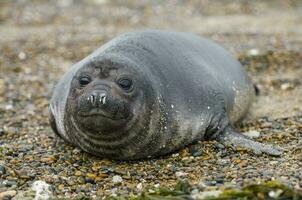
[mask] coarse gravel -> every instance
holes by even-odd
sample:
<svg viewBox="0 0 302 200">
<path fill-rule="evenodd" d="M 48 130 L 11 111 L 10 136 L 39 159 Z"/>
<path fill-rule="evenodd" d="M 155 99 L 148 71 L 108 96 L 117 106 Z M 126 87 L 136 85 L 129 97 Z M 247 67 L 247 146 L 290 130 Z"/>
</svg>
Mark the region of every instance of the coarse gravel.
<svg viewBox="0 0 302 200">
<path fill-rule="evenodd" d="M 246 1 L 242 0 L 230 1 L 183 1 L 179 0 L 163 1 L 125 1 L 93 0 L 35 1 L 24 0 L 22 1 L 0 1 L 0 8 L 0 194 L 9 193 L 8 198 L 15 196 L 22 200 L 22 195 L 32 187 L 33 183 L 39 180 L 49 184 L 52 195 L 56 197 L 107 197 L 111 196 L 126 197 L 140 194 L 143 190 L 164 187 L 173 188 L 179 180 L 187 180 L 191 186 L 199 191 L 213 191 L 228 188 L 239 188 L 245 185 L 275 180 L 295 189 L 302 189 L 302 101 L 302 3 L 298 1 Z M 113 161 L 92 156 L 64 142 L 53 134 L 48 122 L 48 103 L 56 82 L 69 67 L 118 34 L 145 28 L 157 28 L 193 32 L 207 37 L 226 47 L 243 65 L 260 92 L 247 117 L 237 128 L 243 132 L 257 132 L 255 140 L 279 146 L 285 150 L 281 158 L 264 155 L 258 156 L 244 150 L 235 151 L 214 141 L 199 142 L 166 156 L 154 159 L 127 162 Z"/>
</svg>

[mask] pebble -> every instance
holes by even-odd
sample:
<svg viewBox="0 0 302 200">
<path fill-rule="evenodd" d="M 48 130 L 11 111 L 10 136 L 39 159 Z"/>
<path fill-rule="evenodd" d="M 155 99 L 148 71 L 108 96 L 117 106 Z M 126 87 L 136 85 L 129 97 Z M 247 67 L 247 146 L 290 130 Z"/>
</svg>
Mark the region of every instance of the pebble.
<svg viewBox="0 0 302 200">
<path fill-rule="evenodd" d="M 87 178 L 94 179 L 96 178 L 96 175 L 92 173 L 88 173 L 86 174 Z"/>
<path fill-rule="evenodd" d="M 22 60 L 26 59 L 27 56 L 26 56 L 25 52 L 21 51 L 22 52 L 19 52 L 18 56 L 20 60 Z"/>
<path fill-rule="evenodd" d="M 7 190 L 9 191 L 0 192 L 0 198 L 1 200 L 6 198 L 10 199 L 16 195 L 18 193 L 14 190 Z"/>
<path fill-rule="evenodd" d="M 217 197 L 223 192 L 219 190 L 214 190 L 216 191 L 208 191 L 197 193 L 195 193 L 191 194 L 194 200 L 195 199 L 205 199 L 210 197 L 214 198 L 212 197 Z"/>
<path fill-rule="evenodd" d="M 0 128 L 0 137 L 4 135 L 5 133 L 3 128 Z"/>
<path fill-rule="evenodd" d="M 136 187 L 139 191 L 141 191 L 143 187 L 143 184 L 142 183 L 138 183 Z"/>
<path fill-rule="evenodd" d="M 121 183 L 123 180 L 121 176 L 117 175 L 115 175 L 114 177 L 113 175 L 112 181 L 114 184 Z"/>
<path fill-rule="evenodd" d="M 179 153 L 174 153 L 176 154 L 172 154 L 172 158 L 173 156 L 174 158 L 179 156 Z"/>
<path fill-rule="evenodd" d="M 202 155 L 202 153 L 201 146 L 199 145 L 191 145 L 191 147 L 189 149 L 190 154 L 194 157 L 197 157 Z"/>
<path fill-rule="evenodd" d="M 271 191 L 268 193 L 269 197 L 274 198 L 272 199 L 277 199 L 280 195 L 281 194 L 284 192 L 283 190 L 279 189 L 275 191 Z"/>
<path fill-rule="evenodd" d="M 44 181 L 38 180 L 40 181 L 35 181 L 32 185 L 31 189 L 36 192 L 35 195 L 35 196 L 34 200 L 47 200 L 51 198 L 53 196 L 51 190 L 50 192 L 50 188 L 51 188 L 49 184 L 48 184 Z"/>
<path fill-rule="evenodd" d="M 259 138 L 260 137 L 260 133 L 259 132 L 255 130 L 251 130 L 251 131 L 241 133 L 244 135 L 250 138 Z"/>
<path fill-rule="evenodd" d="M 48 163 L 53 163 L 56 159 L 52 156 L 48 156 L 50 157 L 45 157 L 41 158 L 41 162 Z"/>
<path fill-rule="evenodd" d="M 281 90 L 287 90 L 291 88 L 293 86 L 289 83 L 285 83 L 281 85 Z"/>
<path fill-rule="evenodd" d="M 6 169 L 4 165 L 0 165 L 0 176 L 5 174 L 6 173 Z"/>
<path fill-rule="evenodd" d="M 82 176 L 82 172 L 80 171 L 76 171 L 75 174 L 75 176 Z"/>
<path fill-rule="evenodd" d="M 226 148 L 225 147 L 223 144 L 219 143 L 216 143 L 214 144 L 215 146 L 218 150 L 222 150 Z"/>
<path fill-rule="evenodd" d="M 187 173 L 180 171 L 179 171 L 175 173 L 176 177 L 181 178 L 179 177 L 184 177 L 188 174 Z"/>
<path fill-rule="evenodd" d="M 258 56 L 260 53 L 259 49 L 254 49 L 256 48 L 248 50 L 247 54 L 251 56 Z"/>
<path fill-rule="evenodd" d="M 197 185 L 197 186 L 200 190 L 204 190 L 207 186 L 205 182 L 203 181 L 199 181 Z"/>
<path fill-rule="evenodd" d="M 5 180 L 4 182 L 3 180 L 3 184 L 7 187 L 10 187 L 18 185 L 17 184 L 17 182 L 15 181 L 9 180 Z"/>
<path fill-rule="evenodd" d="M 95 182 L 95 180 L 91 178 L 87 178 L 86 176 L 85 181 L 87 183 L 94 184 Z"/>
<path fill-rule="evenodd" d="M 216 179 L 216 182 L 219 184 L 223 184 L 224 183 L 224 179 Z"/>
<path fill-rule="evenodd" d="M 13 105 L 9 104 L 8 103 L 5 107 L 6 110 L 12 110 L 13 109 Z"/>
</svg>

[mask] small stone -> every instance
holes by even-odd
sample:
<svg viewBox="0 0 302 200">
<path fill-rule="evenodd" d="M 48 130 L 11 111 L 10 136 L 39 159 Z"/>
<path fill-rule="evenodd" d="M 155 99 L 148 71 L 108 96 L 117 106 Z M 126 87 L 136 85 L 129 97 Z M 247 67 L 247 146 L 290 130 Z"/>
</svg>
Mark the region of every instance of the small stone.
<svg viewBox="0 0 302 200">
<path fill-rule="evenodd" d="M 19 170 L 15 172 L 18 174 L 19 178 L 26 179 L 30 179 L 31 177 L 30 176 L 30 172 L 26 170 Z"/>
<path fill-rule="evenodd" d="M 196 194 L 200 191 L 196 188 L 191 191 L 191 195 L 192 195 Z"/>
<path fill-rule="evenodd" d="M 225 147 L 224 145 L 220 143 L 216 143 L 215 146 L 218 150 L 222 150 L 226 148 Z"/>
<path fill-rule="evenodd" d="M 64 190 L 65 186 L 62 184 L 61 183 L 58 187 L 59 190 Z"/>
<path fill-rule="evenodd" d="M 73 180 L 68 180 L 66 181 L 69 186 L 72 186 L 76 184 Z"/>
<path fill-rule="evenodd" d="M 260 53 L 259 49 L 250 49 L 247 53 L 248 55 L 253 56 L 258 56 Z"/>
<path fill-rule="evenodd" d="M 22 50 L 18 55 L 19 59 L 22 60 L 26 59 L 27 56 L 26 55 Z"/>
<path fill-rule="evenodd" d="M 223 192 L 221 191 L 218 190 L 214 191 L 207 191 L 199 193 L 192 194 L 193 199 L 205 199 L 209 197 L 217 197 Z"/>
<path fill-rule="evenodd" d="M 50 190 L 50 185 L 48 184 L 44 181 L 38 180 L 40 181 L 35 181 L 32 185 L 31 189 L 36 192 L 35 195 L 35 199 L 44 200 L 49 199 L 53 196 L 51 191 Z"/>
<path fill-rule="evenodd" d="M 292 86 L 290 83 L 285 83 L 281 85 L 281 90 L 287 90 L 293 87 Z"/>
<path fill-rule="evenodd" d="M 15 196 L 17 193 L 15 190 L 7 190 L 9 191 L 0 192 L 0 199 L 3 199 L 8 198 L 9 199 Z"/>
<path fill-rule="evenodd" d="M 5 133 L 3 128 L 0 128 L 0 137 L 4 135 Z"/>
<path fill-rule="evenodd" d="M 95 180 L 91 178 L 87 178 L 86 176 L 85 180 L 85 184 L 86 183 L 94 184 L 95 182 Z"/>
<path fill-rule="evenodd" d="M 173 159 L 174 158 L 179 156 L 179 153 L 174 153 L 176 154 L 172 154 Z"/>
<path fill-rule="evenodd" d="M 223 179 L 219 178 L 221 179 L 216 179 L 216 182 L 219 184 L 223 184 L 224 183 L 224 179 Z"/>
<path fill-rule="evenodd" d="M 149 189 L 148 192 L 151 193 L 155 193 L 155 191 L 151 189 Z"/>
<path fill-rule="evenodd" d="M 6 172 L 5 166 L 1 165 L 0 166 L 0 175 L 4 175 Z"/>
<path fill-rule="evenodd" d="M 136 188 L 140 191 L 141 191 L 143 187 L 142 183 L 138 183 L 140 184 L 137 184 Z"/>
<path fill-rule="evenodd" d="M 97 181 L 101 181 L 103 178 L 99 176 L 96 176 L 94 180 Z"/>
<path fill-rule="evenodd" d="M 33 189 L 29 189 L 24 191 L 22 190 L 18 190 L 17 195 L 16 193 L 16 197 L 15 195 L 12 200 L 44 200 L 42 199 L 35 199 L 35 191 L 31 190 Z"/>
<path fill-rule="evenodd" d="M 209 183 L 210 186 L 215 186 L 217 183 L 217 181 L 215 180 L 211 181 Z"/>
<path fill-rule="evenodd" d="M 75 174 L 75 176 L 82 176 L 82 172 L 80 171 L 76 171 Z"/>
<path fill-rule="evenodd" d="M 115 175 L 114 177 L 113 175 L 112 182 L 116 184 L 117 183 L 121 183 L 123 180 L 121 176 L 117 175 Z"/>
<path fill-rule="evenodd" d="M 279 189 L 275 191 L 271 191 L 268 193 L 269 197 L 274 198 L 272 199 L 277 199 L 279 196 L 280 198 L 280 196 L 284 191 L 280 189 Z"/>
<path fill-rule="evenodd" d="M 244 135 L 250 138 L 259 138 L 260 137 L 260 133 L 259 132 L 255 130 L 252 130 L 247 132 L 241 133 Z"/>
<path fill-rule="evenodd" d="M 176 177 L 183 177 L 187 175 L 187 173 L 180 171 L 179 171 L 175 173 Z"/>
<path fill-rule="evenodd" d="M 118 195 L 116 193 L 118 189 L 116 188 L 112 188 L 114 189 L 111 189 L 110 193 L 112 194 L 109 196 L 115 197 Z"/>
<path fill-rule="evenodd" d="M 197 185 L 197 186 L 200 190 L 204 190 L 207 186 L 203 181 L 200 181 Z"/>
<path fill-rule="evenodd" d="M 50 156 L 48 157 L 43 157 L 41 158 L 41 162 L 48 163 L 54 163 L 56 159 L 55 158 L 54 156 Z"/>
<path fill-rule="evenodd" d="M 86 174 L 87 178 L 94 179 L 96 178 L 96 175 L 92 173 L 88 173 Z"/>
<path fill-rule="evenodd" d="M 13 105 L 9 104 L 8 103 L 5 107 L 6 110 L 12 110 L 13 109 Z"/>
<path fill-rule="evenodd" d="M 200 148 L 201 148 L 200 145 L 192 145 L 189 149 L 190 154 L 194 157 L 197 157 L 202 155 L 202 152 Z"/>
<path fill-rule="evenodd" d="M 4 183 L 3 184 L 7 187 L 11 187 L 17 185 L 17 182 L 15 181 L 10 180 L 6 180 L 2 182 Z"/>
</svg>

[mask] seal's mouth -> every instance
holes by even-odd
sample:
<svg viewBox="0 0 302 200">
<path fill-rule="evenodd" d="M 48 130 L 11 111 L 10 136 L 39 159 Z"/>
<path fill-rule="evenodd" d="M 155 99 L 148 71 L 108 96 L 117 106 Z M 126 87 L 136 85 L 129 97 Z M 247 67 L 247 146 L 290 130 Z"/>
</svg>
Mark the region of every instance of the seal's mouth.
<svg viewBox="0 0 302 200">
<path fill-rule="evenodd" d="M 107 118 L 113 120 L 121 120 L 125 119 L 125 117 L 118 115 L 117 112 L 112 114 L 104 111 L 105 110 L 103 110 L 99 108 L 94 108 L 88 111 L 82 111 L 78 112 L 78 115 L 81 117 L 95 117 L 97 116 Z"/>
</svg>

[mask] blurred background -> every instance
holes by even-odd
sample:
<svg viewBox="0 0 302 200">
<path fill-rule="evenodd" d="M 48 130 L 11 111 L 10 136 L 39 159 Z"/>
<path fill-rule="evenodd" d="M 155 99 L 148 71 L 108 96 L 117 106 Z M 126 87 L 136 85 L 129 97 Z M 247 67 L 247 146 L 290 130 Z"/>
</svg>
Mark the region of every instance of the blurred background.
<svg viewBox="0 0 302 200">
<path fill-rule="evenodd" d="M 157 0 L 151 1 L 143 0 L 139 1 L 123 0 L 20 0 L 16 1 L 0 0 L 0 64 L 1 70 L 0 83 L 6 82 L 11 90 L 13 96 L 23 95 L 28 96 L 34 95 L 30 91 L 36 91 L 33 85 L 28 86 L 27 81 L 42 82 L 39 86 L 45 96 L 49 97 L 55 83 L 61 75 L 74 63 L 80 60 L 107 41 L 122 33 L 141 29 L 152 28 L 192 32 L 209 38 L 224 46 L 245 64 L 249 67 L 250 61 L 257 61 L 257 70 L 269 64 L 271 70 L 274 63 L 263 63 L 263 58 L 267 62 L 279 62 L 276 73 L 283 77 L 268 77 L 266 73 L 263 78 L 251 74 L 254 80 L 262 90 L 262 94 L 269 94 L 269 91 L 280 88 L 291 89 L 300 82 L 300 78 L 290 74 L 287 78 L 281 69 L 283 62 L 291 62 L 298 64 L 301 60 L 302 38 L 302 0 L 256 0 L 252 1 L 246 0 L 223 0 L 219 1 L 201 0 L 173 0 L 163 1 Z M 269 114 L 280 115 L 287 113 L 288 109 L 282 109 L 275 112 L 273 107 L 264 112 L 262 107 L 260 112 L 265 115 Z M 272 98 L 279 107 L 287 107 L 276 97 L 267 97 L 266 101 L 270 102 Z M 258 57 L 253 60 L 248 59 L 249 55 Z M 24 83 L 19 86 L 19 94 L 15 88 L 20 83 Z M 0 85 L 0 94 L 6 93 Z M 254 67 L 250 67 L 249 71 L 253 71 Z M 295 109 L 290 109 L 291 114 Z M 270 56 L 268 61 L 266 56 Z M 22 94 L 25 90 L 27 94 Z M 295 99 L 292 103 L 297 103 Z M 255 109 L 259 108 L 258 104 Z"/>
<path fill-rule="evenodd" d="M 272 176 L 281 177 L 286 175 L 288 183 L 295 187 L 301 187 L 302 174 L 297 171 L 301 157 L 301 151 L 291 149 L 300 145 L 299 134 L 301 129 L 302 95 L 302 0 L 296 0 L 189 0 L 156 0 L 152 1 L 110 0 L 0 0 L 0 148 L 0 169 L 6 169 L 5 173 L 0 173 L 0 194 L 4 186 L 1 181 L 8 180 L 22 189 L 29 187 L 33 180 L 41 179 L 54 186 L 56 194 L 70 194 L 78 190 L 93 194 L 110 194 L 112 173 L 98 180 L 91 169 L 96 158 L 83 155 L 71 147 L 64 144 L 56 145 L 48 123 L 48 103 L 56 82 L 68 68 L 108 41 L 121 33 L 149 28 L 164 29 L 191 32 L 207 37 L 228 49 L 243 65 L 261 92 L 249 114 L 246 124 L 241 125 L 242 130 L 255 129 L 265 132 L 285 133 L 284 147 L 289 149 L 291 153 L 282 161 L 270 163 L 270 159 L 254 159 L 241 166 L 242 173 L 238 174 L 237 162 L 233 172 L 228 165 L 226 169 L 231 171 L 232 176 L 222 175 L 225 182 L 233 181 L 237 186 L 249 181 L 266 180 Z M 152 173 L 154 163 L 129 166 L 129 170 L 148 171 L 153 177 L 143 173 L 122 184 L 121 191 L 135 192 L 137 181 L 144 179 L 146 184 L 153 185 L 157 183 L 164 185 L 174 184 L 177 178 L 168 171 L 163 170 L 164 176 L 158 172 Z M 206 166 L 208 161 L 192 162 L 196 165 L 188 171 L 189 180 L 195 182 L 205 177 L 216 180 L 222 168 L 220 164 L 208 163 L 211 167 L 205 166 L 209 174 L 200 173 L 201 162 Z M 85 182 L 89 172 L 94 185 Z M 245 166 L 252 166 L 259 171 L 251 171 Z M 72 176 L 79 169 L 83 175 Z M 56 177 L 57 174 L 73 182 Z M 115 165 L 104 161 L 103 165 Z M 167 166 L 158 160 L 160 166 Z M 267 171 L 267 176 L 263 175 L 262 171 Z M 125 190 L 126 186 L 131 189 Z"/>
</svg>

